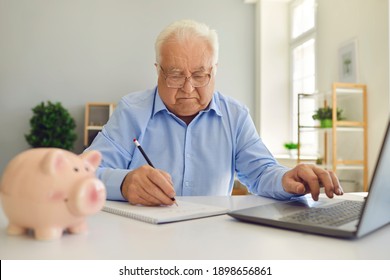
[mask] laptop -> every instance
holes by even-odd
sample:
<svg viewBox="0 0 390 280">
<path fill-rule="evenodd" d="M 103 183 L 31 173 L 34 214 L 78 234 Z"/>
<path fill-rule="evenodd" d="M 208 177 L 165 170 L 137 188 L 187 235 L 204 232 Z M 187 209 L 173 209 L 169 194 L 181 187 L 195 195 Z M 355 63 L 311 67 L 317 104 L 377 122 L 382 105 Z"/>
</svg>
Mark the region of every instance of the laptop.
<svg viewBox="0 0 390 280">
<path fill-rule="evenodd" d="M 315 234 L 341 238 L 352 239 L 359 238 L 368 234 L 390 223 L 390 121 L 389 121 L 370 185 L 369 192 L 364 201 L 347 200 L 340 197 L 330 199 L 326 197 L 322 197 L 317 201 L 312 200 L 310 195 L 299 197 L 295 197 L 287 201 L 276 201 L 266 205 L 258 206 L 229 212 L 228 215 L 241 221 L 280 228 Z M 346 214 L 346 219 L 342 216 Z"/>
</svg>

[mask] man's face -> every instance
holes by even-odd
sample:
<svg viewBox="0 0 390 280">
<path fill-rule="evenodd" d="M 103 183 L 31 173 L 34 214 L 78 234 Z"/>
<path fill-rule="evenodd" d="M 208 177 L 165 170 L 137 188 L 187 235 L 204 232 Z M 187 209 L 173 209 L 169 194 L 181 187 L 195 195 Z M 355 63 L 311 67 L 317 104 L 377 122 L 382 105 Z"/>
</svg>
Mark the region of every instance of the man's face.
<svg viewBox="0 0 390 280">
<path fill-rule="evenodd" d="M 187 122 L 192 120 L 198 113 L 209 105 L 213 95 L 215 82 L 213 73 L 211 71 L 215 72 L 216 65 L 212 65 L 212 56 L 211 47 L 203 40 L 199 38 L 195 38 L 190 41 L 180 42 L 174 40 L 166 42 L 162 47 L 161 52 L 161 64 L 156 67 L 162 67 L 164 74 L 160 69 L 158 80 L 158 89 L 160 97 L 169 110 L 177 116 Z M 193 74 L 196 75 L 211 74 L 210 82 L 206 86 L 200 87 L 193 87 L 191 78 L 187 79 L 181 88 L 171 88 L 167 86 L 166 80 L 166 76 L 180 76 L 189 77 Z"/>
</svg>

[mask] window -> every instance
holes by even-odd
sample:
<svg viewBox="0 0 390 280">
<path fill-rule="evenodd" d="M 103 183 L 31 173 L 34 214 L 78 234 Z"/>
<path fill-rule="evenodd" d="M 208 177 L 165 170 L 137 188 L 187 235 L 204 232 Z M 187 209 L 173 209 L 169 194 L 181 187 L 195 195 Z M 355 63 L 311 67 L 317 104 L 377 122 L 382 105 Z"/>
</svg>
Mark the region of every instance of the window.
<svg viewBox="0 0 390 280">
<path fill-rule="evenodd" d="M 292 117 L 293 140 L 297 142 L 298 132 L 297 121 L 298 93 L 314 93 L 316 88 L 316 39 L 315 35 L 316 29 L 316 17 L 315 9 L 316 5 L 315 0 L 296 0 L 291 2 L 290 9 L 291 30 L 290 41 L 291 71 L 291 102 L 293 118 Z M 317 149 L 317 136 L 315 134 L 305 136 L 305 142 L 311 146 L 314 153 Z M 302 104 L 301 110 L 307 112 L 314 111 L 315 106 L 314 101 L 308 101 Z M 308 118 L 307 122 L 315 122 Z"/>
<path fill-rule="evenodd" d="M 297 0 L 292 2 L 292 23 L 291 21 L 292 27 L 292 38 L 296 38 L 309 31 L 315 28 L 315 0 Z"/>
</svg>

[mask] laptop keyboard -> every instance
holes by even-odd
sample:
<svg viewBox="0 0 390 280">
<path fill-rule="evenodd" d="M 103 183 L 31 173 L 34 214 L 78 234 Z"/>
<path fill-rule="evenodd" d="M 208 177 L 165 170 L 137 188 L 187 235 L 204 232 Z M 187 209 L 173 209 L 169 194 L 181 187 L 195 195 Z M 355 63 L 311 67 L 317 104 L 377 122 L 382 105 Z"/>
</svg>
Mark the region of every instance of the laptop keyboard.
<svg viewBox="0 0 390 280">
<path fill-rule="evenodd" d="M 330 226 L 339 226 L 347 223 L 357 219 L 361 212 L 363 205 L 363 201 L 352 201 L 346 200 L 334 205 L 329 207 L 323 208 L 310 208 L 306 210 L 286 216 L 282 218 L 283 221 L 307 224 L 312 224 Z"/>
</svg>

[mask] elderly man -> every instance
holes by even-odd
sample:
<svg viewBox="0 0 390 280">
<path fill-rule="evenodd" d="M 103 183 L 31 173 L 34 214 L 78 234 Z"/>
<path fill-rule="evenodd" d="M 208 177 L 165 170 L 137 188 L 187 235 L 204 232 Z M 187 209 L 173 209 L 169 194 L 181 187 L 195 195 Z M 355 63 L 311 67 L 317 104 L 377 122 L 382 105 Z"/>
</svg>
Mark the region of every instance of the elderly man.
<svg viewBox="0 0 390 280">
<path fill-rule="evenodd" d="M 317 200 L 320 192 L 320 186 L 324 187 L 327 196 L 342 195 L 343 191 L 335 174 L 313 165 L 301 164 L 292 169 L 279 165 L 260 139 L 247 108 L 231 98 L 223 95 L 214 89 L 217 70 L 218 54 L 218 40 L 216 32 L 205 25 L 191 20 L 176 21 L 161 32 L 155 43 L 156 59 L 155 65 L 158 76 L 157 87 L 152 89 L 126 95 L 122 98 L 110 119 L 88 149 L 97 149 L 103 154 L 103 160 L 96 174 L 106 184 L 109 200 L 127 200 L 132 204 L 155 205 L 172 205 L 175 196 L 208 195 L 230 195 L 236 177 L 254 194 L 280 199 L 288 199 L 293 196 L 311 193 L 313 199 Z M 133 143 L 134 138 L 138 139 L 154 166 L 148 164 L 141 152 Z"/>
</svg>

